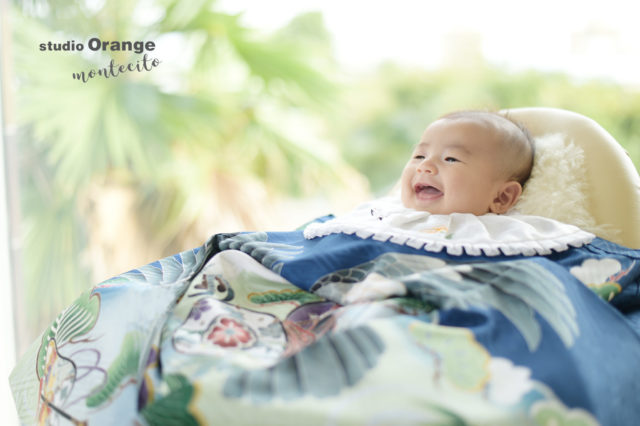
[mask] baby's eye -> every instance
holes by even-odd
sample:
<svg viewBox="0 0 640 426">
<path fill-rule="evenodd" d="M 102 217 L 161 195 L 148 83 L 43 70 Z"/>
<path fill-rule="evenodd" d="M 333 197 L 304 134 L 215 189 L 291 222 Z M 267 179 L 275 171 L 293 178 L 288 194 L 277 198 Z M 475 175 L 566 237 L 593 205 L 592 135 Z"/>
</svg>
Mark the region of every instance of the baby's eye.
<svg viewBox="0 0 640 426">
<path fill-rule="evenodd" d="M 453 157 L 447 157 L 443 160 L 446 162 L 458 162 L 459 160 Z"/>
<path fill-rule="evenodd" d="M 412 158 L 421 160 L 425 158 L 425 156 L 420 154 L 417 154 Z"/>
</svg>

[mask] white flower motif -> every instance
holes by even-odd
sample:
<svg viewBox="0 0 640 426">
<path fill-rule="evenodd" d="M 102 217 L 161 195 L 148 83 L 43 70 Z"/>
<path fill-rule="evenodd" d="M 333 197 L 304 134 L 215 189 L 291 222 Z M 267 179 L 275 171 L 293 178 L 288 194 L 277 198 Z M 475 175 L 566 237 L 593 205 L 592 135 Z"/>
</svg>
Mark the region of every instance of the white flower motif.
<svg viewBox="0 0 640 426">
<path fill-rule="evenodd" d="M 569 272 L 586 285 L 591 284 L 601 284 L 607 281 L 609 277 L 619 272 L 622 268 L 621 264 L 616 260 L 611 258 L 606 258 L 602 259 L 588 259 L 583 262 L 581 266 L 572 267 Z"/>
<path fill-rule="evenodd" d="M 532 389 L 534 384 L 530 377 L 530 371 L 528 367 L 514 366 L 511 360 L 503 358 L 492 358 L 489 363 L 490 377 L 487 387 L 488 396 L 490 401 L 502 404 L 510 405 L 518 403 L 524 395 Z"/>
</svg>

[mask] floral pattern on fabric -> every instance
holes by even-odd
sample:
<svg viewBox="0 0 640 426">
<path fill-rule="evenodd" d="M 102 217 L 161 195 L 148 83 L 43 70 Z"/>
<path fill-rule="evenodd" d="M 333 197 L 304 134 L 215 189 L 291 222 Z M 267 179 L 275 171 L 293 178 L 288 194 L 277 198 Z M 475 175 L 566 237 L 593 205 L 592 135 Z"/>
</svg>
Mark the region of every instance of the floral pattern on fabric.
<svg viewBox="0 0 640 426">
<path fill-rule="evenodd" d="M 249 330 L 243 327 L 243 325 L 230 318 L 222 318 L 217 320 L 213 327 L 212 331 L 208 334 L 207 338 L 214 344 L 224 347 L 229 347 L 246 348 L 250 347 L 255 343 L 256 339 Z"/>
<path fill-rule="evenodd" d="M 636 261 L 632 261 L 630 265 L 624 269 L 619 261 L 614 258 L 607 258 L 597 259 L 591 258 L 583 261 L 580 266 L 576 266 L 570 269 L 571 274 L 577 278 L 584 284 L 591 289 L 604 300 L 610 301 L 623 290 L 618 281 L 628 275 L 634 268 Z"/>
<path fill-rule="evenodd" d="M 640 358 L 640 339 L 615 305 L 623 296 L 632 308 L 640 278 L 640 253 L 597 239 L 588 245 L 547 256 L 516 257 L 450 256 L 376 240 L 336 234 L 308 241 L 299 232 L 224 234 L 213 236 L 202 248 L 166 258 L 118 276 L 84 293 L 58 317 L 20 360 L 10 379 L 22 424 L 178 424 L 183 425 L 276 423 L 309 425 L 386 423 L 499 424 L 631 424 L 637 418 L 639 371 L 628 367 Z M 612 398 L 626 403 L 611 404 Z"/>
</svg>

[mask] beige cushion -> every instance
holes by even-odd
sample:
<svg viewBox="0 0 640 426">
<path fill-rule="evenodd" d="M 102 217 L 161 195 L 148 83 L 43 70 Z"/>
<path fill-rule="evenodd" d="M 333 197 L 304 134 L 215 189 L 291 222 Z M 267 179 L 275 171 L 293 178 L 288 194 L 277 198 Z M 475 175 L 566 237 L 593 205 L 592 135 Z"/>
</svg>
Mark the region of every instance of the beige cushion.
<svg viewBox="0 0 640 426">
<path fill-rule="evenodd" d="M 640 249 L 640 177 L 631 160 L 625 151 L 611 135 L 593 120 L 577 113 L 561 109 L 533 107 L 504 110 L 510 117 L 526 126 L 534 137 L 555 133 L 562 133 L 575 144 L 583 149 L 585 156 L 585 166 L 587 170 L 587 190 L 589 194 L 587 208 L 598 224 L 611 226 L 621 231 L 612 241 L 631 248 Z"/>
</svg>

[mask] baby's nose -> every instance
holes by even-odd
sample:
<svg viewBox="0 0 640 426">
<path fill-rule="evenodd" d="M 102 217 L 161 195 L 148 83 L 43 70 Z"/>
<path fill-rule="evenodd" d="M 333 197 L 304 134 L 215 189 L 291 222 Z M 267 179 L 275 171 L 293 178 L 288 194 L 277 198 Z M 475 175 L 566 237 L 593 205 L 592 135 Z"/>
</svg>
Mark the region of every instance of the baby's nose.
<svg viewBox="0 0 640 426">
<path fill-rule="evenodd" d="M 436 170 L 434 164 L 430 161 L 428 159 L 424 159 L 419 165 L 417 169 L 417 172 L 422 173 L 426 173 L 431 174 L 435 173 Z"/>
</svg>

